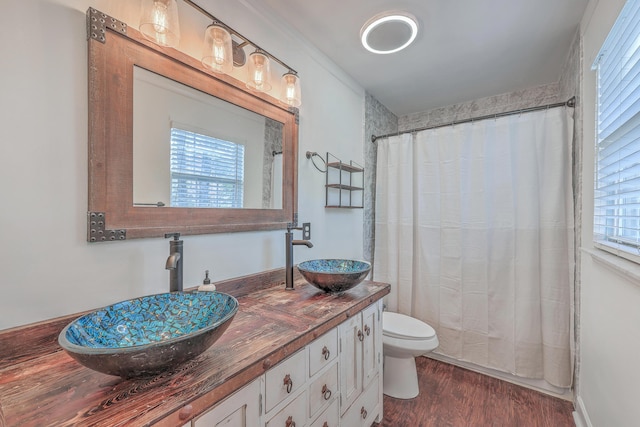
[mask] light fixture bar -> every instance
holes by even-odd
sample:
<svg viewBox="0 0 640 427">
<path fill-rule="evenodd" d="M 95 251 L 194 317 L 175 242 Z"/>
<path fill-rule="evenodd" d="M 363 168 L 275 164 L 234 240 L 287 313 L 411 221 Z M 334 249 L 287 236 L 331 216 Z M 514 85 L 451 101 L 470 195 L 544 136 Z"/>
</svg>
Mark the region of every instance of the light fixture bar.
<svg viewBox="0 0 640 427">
<path fill-rule="evenodd" d="M 287 69 L 294 74 L 298 74 L 294 69 L 253 42 L 232 28 L 227 25 L 222 21 L 214 16 L 191 0 L 183 0 L 183 1 L 197 10 L 202 14 L 206 16 L 212 20 L 212 21 L 216 21 L 224 25 L 231 34 L 236 36 L 243 40 L 242 46 L 246 44 L 249 44 L 253 46 L 258 50 Z"/>
</svg>

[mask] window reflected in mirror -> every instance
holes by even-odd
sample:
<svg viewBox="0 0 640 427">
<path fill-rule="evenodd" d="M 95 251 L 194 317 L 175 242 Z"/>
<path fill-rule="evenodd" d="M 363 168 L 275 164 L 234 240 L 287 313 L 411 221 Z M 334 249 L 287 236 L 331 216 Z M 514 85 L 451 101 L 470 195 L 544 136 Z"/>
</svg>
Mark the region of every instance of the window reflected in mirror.
<svg viewBox="0 0 640 427">
<path fill-rule="evenodd" d="M 170 173 L 171 183 L 171 207 L 239 208 L 243 208 L 244 190 L 244 145 L 175 127 L 171 127 Z"/>
</svg>

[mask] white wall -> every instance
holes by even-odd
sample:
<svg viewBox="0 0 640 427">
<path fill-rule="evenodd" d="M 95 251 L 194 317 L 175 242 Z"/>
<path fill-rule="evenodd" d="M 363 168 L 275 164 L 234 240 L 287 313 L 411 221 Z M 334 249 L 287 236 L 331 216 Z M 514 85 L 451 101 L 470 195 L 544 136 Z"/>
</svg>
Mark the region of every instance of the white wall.
<svg viewBox="0 0 640 427">
<path fill-rule="evenodd" d="M 637 426 L 640 419 L 640 365 L 638 357 L 640 353 L 640 283 L 639 266 L 626 262 L 617 263 L 617 267 L 598 262 L 601 252 L 594 249 L 592 244 L 593 190 L 592 180 L 594 175 L 595 115 L 595 74 L 591 69 L 591 65 L 624 3 L 624 0 L 592 0 L 582 21 L 581 28 L 583 39 L 583 89 L 582 104 L 584 121 L 583 176 L 584 181 L 582 197 L 583 223 L 582 244 L 585 251 L 582 255 L 581 272 L 581 326 L 580 331 L 581 359 L 577 395 L 577 410 L 584 417 L 586 424 L 596 427 L 626 427 Z M 629 277 L 629 272 L 636 274 Z"/>
<path fill-rule="evenodd" d="M 87 180 L 87 44 L 85 32 L 85 11 L 92 6 L 137 28 L 138 2 L 117 0 L 30 0 L 7 2 L 0 17 L 0 25 L 5 36 L 0 38 L 1 65 L 0 104 L 3 154 L 0 158 L 0 229 L 3 233 L 0 254 L 0 329 L 11 327 L 102 306 L 121 300 L 146 294 L 168 291 L 168 273 L 164 268 L 169 246 L 168 241 L 161 239 L 143 239 L 121 242 L 90 244 L 86 242 Z M 304 156 L 305 151 L 331 152 L 341 157 L 362 162 L 364 92 L 357 84 L 265 11 L 258 0 L 246 1 L 202 0 L 201 4 L 216 16 L 295 68 L 302 79 L 303 103 L 300 113 L 299 204 L 300 221 L 311 221 L 313 248 L 295 247 L 295 261 L 328 256 L 362 258 L 362 210 L 337 211 L 324 210 L 324 178 Z M 195 285 L 201 281 L 205 269 L 210 269 L 214 281 L 284 266 L 284 231 L 273 231 L 185 237 L 185 286 Z M 178 2 L 181 11 L 182 49 L 197 56 L 207 20 L 182 2 Z"/>
</svg>

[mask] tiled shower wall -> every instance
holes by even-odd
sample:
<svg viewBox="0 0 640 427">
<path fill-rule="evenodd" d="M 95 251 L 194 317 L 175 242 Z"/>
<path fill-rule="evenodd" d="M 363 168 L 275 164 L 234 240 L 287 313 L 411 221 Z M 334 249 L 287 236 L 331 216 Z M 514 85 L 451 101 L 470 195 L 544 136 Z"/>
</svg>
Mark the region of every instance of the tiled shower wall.
<svg viewBox="0 0 640 427">
<path fill-rule="evenodd" d="M 262 180 L 263 184 L 262 199 L 262 208 L 266 209 L 271 208 L 273 164 L 275 155 L 274 153 L 282 153 L 282 143 L 284 131 L 283 124 L 275 120 L 269 118 L 265 118 L 265 122 L 263 162 L 263 175 Z"/>
<path fill-rule="evenodd" d="M 392 113 L 374 97 L 367 93 L 365 99 L 364 136 L 365 134 L 364 149 L 365 168 L 364 179 L 364 217 L 363 221 L 364 235 L 363 241 L 364 245 L 364 259 L 373 263 L 374 251 L 375 201 L 376 163 L 376 144 L 371 142 L 371 135 L 382 135 L 398 131 L 398 118 Z"/>
<path fill-rule="evenodd" d="M 442 125 L 476 117 L 501 113 L 543 105 L 561 102 L 558 83 L 554 83 L 508 93 L 483 98 L 459 104 L 434 109 L 423 112 L 410 114 L 399 118 L 398 127 L 400 131 L 432 126 Z"/>
</svg>

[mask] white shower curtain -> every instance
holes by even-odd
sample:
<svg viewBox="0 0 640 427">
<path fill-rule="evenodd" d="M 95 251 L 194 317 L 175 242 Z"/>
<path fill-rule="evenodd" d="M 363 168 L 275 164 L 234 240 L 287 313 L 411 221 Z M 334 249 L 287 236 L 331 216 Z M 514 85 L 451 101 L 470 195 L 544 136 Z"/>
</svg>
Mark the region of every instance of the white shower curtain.
<svg viewBox="0 0 640 427">
<path fill-rule="evenodd" d="M 393 284 L 387 300 L 388 309 L 410 315 L 429 323 L 436 329 L 440 342 L 439 353 L 463 361 L 529 378 L 542 379 L 558 387 L 570 387 L 572 379 L 571 311 L 574 267 L 571 140 L 573 125 L 572 113 L 566 107 L 544 110 L 423 131 L 414 135 L 406 134 L 378 141 L 375 238 L 374 279 Z"/>
</svg>

